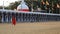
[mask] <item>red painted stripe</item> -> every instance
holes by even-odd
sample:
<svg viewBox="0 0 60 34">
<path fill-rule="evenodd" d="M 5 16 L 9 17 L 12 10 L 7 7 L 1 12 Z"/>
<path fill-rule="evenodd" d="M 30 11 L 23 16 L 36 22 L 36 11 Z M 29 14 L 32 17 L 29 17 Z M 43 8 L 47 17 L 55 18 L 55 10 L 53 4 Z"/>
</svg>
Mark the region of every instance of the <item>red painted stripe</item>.
<svg viewBox="0 0 60 34">
<path fill-rule="evenodd" d="M 29 12 L 29 9 L 18 9 L 18 11 L 20 11 Z"/>
</svg>

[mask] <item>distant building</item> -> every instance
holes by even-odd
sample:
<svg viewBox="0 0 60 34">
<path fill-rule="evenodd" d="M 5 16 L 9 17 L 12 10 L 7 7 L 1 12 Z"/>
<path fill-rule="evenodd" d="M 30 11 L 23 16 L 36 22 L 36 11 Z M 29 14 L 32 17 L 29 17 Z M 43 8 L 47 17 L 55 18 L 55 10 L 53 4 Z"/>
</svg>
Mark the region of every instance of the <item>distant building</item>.
<svg viewBox="0 0 60 34">
<path fill-rule="evenodd" d="M 17 8 L 18 12 L 19 11 L 29 12 L 29 7 L 25 4 L 24 0 L 23 0 L 19 6 Z"/>
</svg>

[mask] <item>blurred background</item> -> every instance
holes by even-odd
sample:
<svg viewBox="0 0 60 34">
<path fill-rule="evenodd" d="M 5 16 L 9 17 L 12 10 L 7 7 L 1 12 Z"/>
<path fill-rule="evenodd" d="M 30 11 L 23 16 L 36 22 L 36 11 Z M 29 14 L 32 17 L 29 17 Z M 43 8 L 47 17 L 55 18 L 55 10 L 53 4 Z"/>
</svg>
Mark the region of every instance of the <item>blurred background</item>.
<svg viewBox="0 0 60 34">
<path fill-rule="evenodd" d="M 45 12 L 50 13 L 55 13 L 60 14 L 60 0 L 23 0 L 27 3 L 25 4 L 28 5 L 30 11 L 33 10 L 35 12 L 42 10 L 45 10 Z M 4 6 L 4 9 L 15 10 L 17 9 L 17 6 L 22 2 L 19 0 L 14 1 L 16 2 L 10 2 L 10 3 L 8 6 Z M 1 10 L 3 6 L 0 6 L 0 8 Z M 10 1 L 5 1 L 8 2 Z M 1 3 L 0 2 L 0 4 L 1 4 Z"/>
</svg>

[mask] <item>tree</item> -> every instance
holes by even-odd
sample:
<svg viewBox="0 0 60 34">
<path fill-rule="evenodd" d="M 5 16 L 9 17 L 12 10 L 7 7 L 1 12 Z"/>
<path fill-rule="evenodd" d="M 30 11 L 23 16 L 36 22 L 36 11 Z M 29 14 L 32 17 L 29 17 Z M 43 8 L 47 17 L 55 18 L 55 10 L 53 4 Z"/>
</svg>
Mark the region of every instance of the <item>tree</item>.
<svg viewBox="0 0 60 34">
<path fill-rule="evenodd" d="M 16 0 L 14 3 L 10 3 L 9 8 L 13 10 L 16 9 L 17 9 L 17 7 L 20 3 L 20 1 L 17 2 Z"/>
<path fill-rule="evenodd" d="M 2 6 L 0 6 L 0 9 L 2 9 Z"/>
</svg>

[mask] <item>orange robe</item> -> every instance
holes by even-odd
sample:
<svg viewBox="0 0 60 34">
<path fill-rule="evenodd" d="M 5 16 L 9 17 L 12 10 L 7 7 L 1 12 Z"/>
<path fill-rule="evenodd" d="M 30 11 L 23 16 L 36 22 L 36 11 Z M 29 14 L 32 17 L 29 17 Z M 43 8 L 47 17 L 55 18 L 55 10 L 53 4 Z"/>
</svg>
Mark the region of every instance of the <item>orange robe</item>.
<svg viewBox="0 0 60 34">
<path fill-rule="evenodd" d="M 12 24 L 15 25 L 16 25 L 16 19 L 13 15 L 12 20 Z"/>
</svg>

